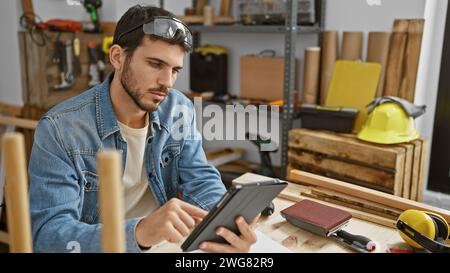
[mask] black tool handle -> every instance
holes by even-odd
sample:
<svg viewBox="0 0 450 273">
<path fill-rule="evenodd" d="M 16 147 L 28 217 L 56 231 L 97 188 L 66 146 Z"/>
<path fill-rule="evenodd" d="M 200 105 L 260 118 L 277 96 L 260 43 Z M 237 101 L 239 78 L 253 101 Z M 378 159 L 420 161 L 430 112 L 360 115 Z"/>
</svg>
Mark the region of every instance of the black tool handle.
<svg viewBox="0 0 450 273">
<path fill-rule="evenodd" d="M 360 235 L 355 235 L 347 232 L 343 230 L 336 231 L 336 235 L 342 239 L 347 243 L 350 245 L 353 245 L 367 251 L 373 251 L 375 246 L 372 240 L 364 236 Z"/>
</svg>

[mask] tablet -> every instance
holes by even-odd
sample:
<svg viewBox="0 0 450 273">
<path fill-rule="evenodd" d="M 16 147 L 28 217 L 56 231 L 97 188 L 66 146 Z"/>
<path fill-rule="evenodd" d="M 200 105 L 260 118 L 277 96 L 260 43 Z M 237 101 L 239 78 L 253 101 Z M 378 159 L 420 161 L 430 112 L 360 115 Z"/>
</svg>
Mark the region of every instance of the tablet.
<svg viewBox="0 0 450 273">
<path fill-rule="evenodd" d="M 184 252 L 187 252 L 199 249 L 200 242 L 207 241 L 222 243 L 227 243 L 223 237 L 216 235 L 216 229 L 221 226 L 225 227 L 239 235 L 240 233 L 235 221 L 236 217 L 241 216 L 249 223 L 270 204 L 271 201 L 286 187 L 288 183 L 277 179 L 263 181 L 247 184 L 243 184 L 233 185 L 216 204 L 202 221 L 193 231 L 184 242 L 181 247 Z"/>
</svg>

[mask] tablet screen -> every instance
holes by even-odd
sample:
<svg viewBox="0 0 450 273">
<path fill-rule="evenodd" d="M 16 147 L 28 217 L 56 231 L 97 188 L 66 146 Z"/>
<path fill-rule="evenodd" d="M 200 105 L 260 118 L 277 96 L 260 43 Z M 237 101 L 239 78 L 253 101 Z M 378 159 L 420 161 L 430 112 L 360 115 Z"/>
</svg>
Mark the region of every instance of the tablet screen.
<svg viewBox="0 0 450 273">
<path fill-rule="evenodd" d="M 287 182 L 274 179 L 267 181 L 263 181 L 249 184 L 235 185 L 231 187 L 217 203 L 199 225 L 193 231 L 184 242 L 181 247 L 183 251 L 190 251 L 197 250 L 201 242 L 208 241 L 222 243 L 226 243 L 225 239 L 216 235 L 216 229 L 221 226 L 225 227 L 239 235 L 239 230 L 234 220 L 239 216 L 243 216 L 247 223 L 249 223 L 270 204 L 271 201 L 287 186 Z"/>
</svg>

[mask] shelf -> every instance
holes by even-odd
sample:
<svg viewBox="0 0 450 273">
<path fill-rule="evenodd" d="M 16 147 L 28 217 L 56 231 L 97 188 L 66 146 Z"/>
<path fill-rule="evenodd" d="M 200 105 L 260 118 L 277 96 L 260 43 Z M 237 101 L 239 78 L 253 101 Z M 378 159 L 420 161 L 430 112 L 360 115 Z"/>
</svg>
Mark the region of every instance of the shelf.
<svg viewBox="0 0 450 273">
<path fill-rule="evenodd" d="M 201 25 L 189 25 L 190 29 L 194 32 L 204 32 L 227 33 L 277 33 L 282 34 L 286 33 L 286 26 L 284 25 L 223 25 L 205 26 Z M 297 34 L 316 34 L 321 32 L 321 28 L 317 26 L 297 26 Z"/>
</svg>

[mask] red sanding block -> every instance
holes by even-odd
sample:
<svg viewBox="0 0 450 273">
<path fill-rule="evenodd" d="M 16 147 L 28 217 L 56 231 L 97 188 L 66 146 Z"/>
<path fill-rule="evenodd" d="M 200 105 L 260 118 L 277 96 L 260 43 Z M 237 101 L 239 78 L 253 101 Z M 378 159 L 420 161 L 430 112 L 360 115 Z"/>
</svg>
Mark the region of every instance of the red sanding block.
<svg viewBox="0 0 450 273">
<path fill-rule="evenodd" d="M 341 228 L 348 223 L 352 216 L 351 214 L 345 211 L 309 200 L 303 200 L 281 211 L 281 215 L 288 221 L 297 226 L 321 236 L 328 236 Z"/>
</svg>

